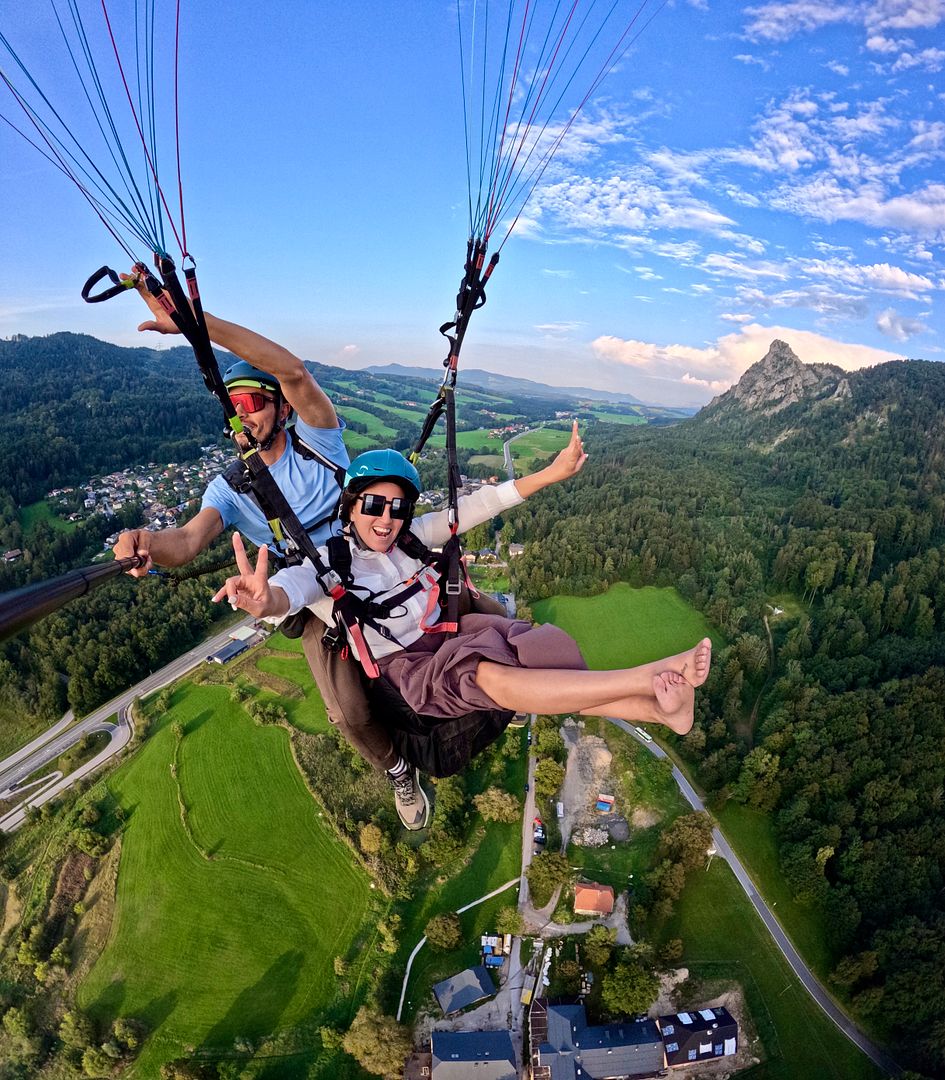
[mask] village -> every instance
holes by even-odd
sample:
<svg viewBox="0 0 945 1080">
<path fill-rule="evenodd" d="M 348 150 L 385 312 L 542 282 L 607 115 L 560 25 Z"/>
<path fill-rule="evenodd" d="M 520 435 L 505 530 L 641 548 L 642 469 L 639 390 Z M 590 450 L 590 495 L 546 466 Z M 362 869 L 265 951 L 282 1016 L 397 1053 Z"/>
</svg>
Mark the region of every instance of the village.
<svg viewBox="0 0 945 1080">
<path fill-rule="evenodd" d="M 574 921 L 565 925 L 552 922 L 555 899 L 541 911 L 532 908 L 524 885 L 517 904 L 525 917 L 525 937 L 495 932 L 480 935 L 480 962 L 433 985 L 433 999 L 415 1034 L 424 1040 L 422 1048 L 407 1061 L 405 1080 L 464 1080 L 472 1075 L 482 1080 L 642 1080 L 673 1075 L 724 1077 L 750 1064 L 753 1058 L 739 1031 L 740 1002 L 727 996 L 706 1002 L 675 1003 L 675 986 L 685 978 L 685 968 L 662 981 L 659 996 L 647 1013 L 592 1025 L 584 1004 L 592 989 L 594 974 L 582 963 L 577 995 L 554 994 L 552 966 L 559 961 L 569 935 L 580 965 L 584 936 L 596 926 L 612 929 L 619 944 L 632 944 L 626 917 L 628 893 L 607 884 L 581 878 L 574 885 L 570 911 Z M 583 734 L 581 721 L 565 721 L 569 754 L 566 778 L 552 809 L 563 840 L 597 848 L 628 837 L 628 822 L 614 795 L 599 786 L 607 771 L 601 765 L 599 740 Z M 548 829 L 540 816 L 528 817 L 524 835 L 531 840 L 526 857 L 540 857 L 548 841 Z"/>
</svg>

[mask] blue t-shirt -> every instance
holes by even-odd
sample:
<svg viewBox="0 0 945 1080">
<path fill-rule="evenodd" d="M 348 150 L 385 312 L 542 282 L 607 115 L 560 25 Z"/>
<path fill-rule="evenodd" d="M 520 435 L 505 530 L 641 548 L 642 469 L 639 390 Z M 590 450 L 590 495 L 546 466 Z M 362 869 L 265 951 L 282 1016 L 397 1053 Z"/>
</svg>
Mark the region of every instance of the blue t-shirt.
<svg viewBox="0 0 945 1080">
<path fill-rule="evenodd" d="M 316 460 L 307 460 L 294 451 L 287 433 L 286 446 L 280 458 L 268 468 L 287 501 L 316 544 L 324 544 L 331 533 L 339 530 L 338 521 L 323 524 L 313 532 L 310 527 L 331 513 L 340 496 L 340 489 L 334 474 Z M 272 532 L 263 513 L 252 499 L 233 490 L 221 474 L 211 481 L 204 494 L 201 508 L 212 507 L 218 511 L 226 528 L 233 527 L 256 545 L 273 543 Z M 350 460 L 343 441 L 344 422 L 339 419 L 340 427 L 331 429 L 313 428 L 297 418 L 295 426 L 300 439 L 339 466 L 347 467 Z"/>
</svg>

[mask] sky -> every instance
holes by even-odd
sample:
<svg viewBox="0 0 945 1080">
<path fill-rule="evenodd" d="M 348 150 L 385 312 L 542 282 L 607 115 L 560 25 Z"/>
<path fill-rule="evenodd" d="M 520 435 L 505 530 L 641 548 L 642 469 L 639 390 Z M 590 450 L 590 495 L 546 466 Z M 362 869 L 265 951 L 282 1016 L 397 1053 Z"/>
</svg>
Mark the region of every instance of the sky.
<svg viewBox="0 0 945 1080">
<path fill-rule="evenodd" d="M 647 27 L 587 102 L 504 244 L 485 307 L 471 321 L 462 364 L 558 385 L 579 385 L 625 393 L 654 404 L 700 405 L 730 386 L 779 337 L 805 362 L 831 362 L 849 370 L 907 357 L 943 361 L 945 265 L 945 0 L 795 0 L 767 3 L 711 0 L 650 0 Z M 468 198 L 457 9 L 454 0 L 365 0 L 211 4 L 182 0 L 179 131 L 187 232 L 208 310 L 263 332 L 309 360 L 357 369 L 387 362 L 437 368 L 446 351 L 437 327 L 452 317 L 468 231 Z M 74 330 L 125 345 L 173 343 L 135 330 L 145 311 L 132 294 L 88 306 L 78 296 L 86 276 L 105 262 L 120 270 L 129 261 L 73 185 L 5 124 L 0 125 L 0 336 Z M 0 0 L 0 30 L 73 127 L 84 132 L 88 111 L 59 49 L 48 3 Z M 173 101 L 172 48 L 160 46 L 174 13 L 170 0 L 157 0 L 159 40 L 155 64 L 160 117 Z M 98 0 L 77 0 L 88 15 L 93 52 L 108 61 Z M 108 0 L 118 38 L 131 16 L 130 0 Z M 0 114 L 15 120 L 17 106 L 0 85 Z M 474 0 L 461 0 L 468 31 Z M 0 69 L 17 74 L 0 49 Z M 173 139 L 158 142 L 170 157 Z"/>
</svg>

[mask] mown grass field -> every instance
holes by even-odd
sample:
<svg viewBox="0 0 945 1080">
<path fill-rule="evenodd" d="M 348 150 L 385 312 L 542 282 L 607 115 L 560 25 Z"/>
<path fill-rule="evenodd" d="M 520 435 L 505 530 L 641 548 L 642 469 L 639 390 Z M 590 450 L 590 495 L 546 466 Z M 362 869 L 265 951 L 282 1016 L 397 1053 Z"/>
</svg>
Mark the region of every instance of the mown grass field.
<svg viewBox="0 0 945 1080">
<path fill-rule="evenodd" d="M 517 476 L 532 472 L 536 458 L 545 458 L 553 455 L 567 445 L 571 435 L 570 427 L 566 429 L 544 427 L 526 434 L 510 443 Z"/>
<path fill-rule="evenodd" d="M 821 980 L 826 981 L 836 961 L 829 944 L 823 918 L 817 910 L 797 902 L 780 870 L 774 825 L 770 818 L 759 811 L 732 801 L 715 814 L 724 833 L 735 848 L 753 880 L 761 886 L 769 906 L 776 906 L 775 914 L 795 946 Z"/>
<path fill-rule="evenodd" d="M 764 1063 L 751 1073 L 753 1080 L 797 1080 L 810 1077 L 826 1080 L 857 1080 L 881 1075 L 835 1027 L 801 986 L 725 863 L 716 858 L 708 871 L 692 875 L 670 921 L 655 931 L 655 945 L 679 937 L 686 947 L 680 965 L 688 967 L 714 993 L 736 981 L 742 986 L 763 1046 Z M 722 640 L 673 589 L 633 588 L 620 583 L 599 597 L 554 597 L 534 604 L 536 619 L 558 623 L 579 641 L 591 667 L 613 667 L 620 663 L 641 663 L 680 649 L 705 635 Z M 731 804 L 719 815 L 722 826 L 770 901 L 812 966 L 822 975 L 828 965 L 823 938 L 816 920 L 805 925 L 805 913 L 792 900 L 778 870 L 770 826 L 753 812 Z M 627 735 L 602 722 L 597 729 L 614 752 L 615 785 L 628 813 L 638 806 L 655 810 L 665 822 L 687 809 L 668 770 L 654 759 L 646 763 L 642 747 L 626 747 Z M 632 829 L 629 843 L 594 850 L 569 847 L 569 857 L 605 882 L 625 885 L 651 865 L 659 835 L 656 828 Z"/>
<path fill-rule="evenodd" d="M 18 513 L 20 524 L 24 534 L 29 534 L 39 522 L 45 522 L 54 530 L 66 533 L 72 533 L 77 527 L 77 522 L 71 522 L 60 516 L 50 505 L 47 500 L 41 500 L 33 504 L 20 508 Z"/>
<path fill-rule="evenodd" d="M 393 439 L 396 435 L 396 431 L 385 424 L 374 414 L 352 406 L 347 406 L 339 409 L 339 414 L 347 420 L 359 421 L 367 426 L 367 434 L 376 440 L 381 439 Z M 350 434 L 358 434 L 353 432 Z"/>
<path fill-rule="evenodd" d="M 630 666 L 659 659 L 690 647 L 705 636 L 710 636 L 716 644 L 722 644 L 722 637 L 674 589 L 649 587 L 635 589 L 625 583 L 617 583 L 605 593 L 591 597 L 556 596 L 535 602 L 532 607 L 537 622 L 553 622 L 569 633 L 578 641 L 591 668 L 606 669 Z"/>
<path fill-rule="evenodd" d="M 323 701 L 315 685 L 299 639 L 288 639 L 277 633 L 268 642 L 269 649 L 261 652 L 253 660 L 254 666 L 260 671 L 273 674 L 294 684 L 301 693 L 301 697 L 295 698 L 276 694 L 272 695 L 285 710 L 290 723 L 302 731 L 313 733 L 328 730 L 329 723 Z"/>
<path fill-rule="evenodd" d="M 679 937 L 685 942 L 681 965 L 711 986 L 737 981 L 744 989 L 746 1000 L 763 1047 L 766 1060 L 751 1073 L 752 1080 L 873 1080 L 883 1075 L 832 1023 L 803 988 L 754 911 L 724 860 L 714 859 L 708 871 L 692 874 L 673 916 L 662 929 L 660 942 Z"/>
<path fill-rule="evenodd" d="M 503 438 L 490 435 L 491 428 L 479 428 L 471 430 L 457 432 L 456 440 L 458 449 L 479 449 L 486 446 L 501 456 L 503 442 Z M 445 445 L 445 434 L 436 434 L 431 437 L 429 445 L 441 448 Z"/>
<path fill-rule="evenodd" d="M 115 916 L 107 946 L 80 989 L 79 1005 L 103 1021 L 123 1014 L 142 1018 L 153 1033 L 131 1075 L 156 1077 L 160 1063 L 191 1048 L 230 1051 L 237 1036 L 256 1040 L 271 1033 L 332 1020 L 346 1022 L 357 1006 L 356 996 L 339 998 L 332 958 L 350 953 L 365 925 L 371 925 L 369 880 L 345 846 L 322 821 L 293 761 L 285 729 L 256 726 L 222 687 L 183 684 L 174 695 L 171 707 L 138 753 L 108 779 L 108 789 L 127 816 L 117 888 Z M 185 728 L 174 778 L 175 720 Z M 182 822 L 177 783 L 187 811 L 191 840 Z M 368 953 L 352 963 L 372 962 Z M 197 848 L 212 854 L 209 862 Z"/>
<path fill-rule="evenodd" d="M 605 410 L 593 409 L 592 414 L 595 419 L 601 422 L 607 423 L 629 425 L 641 425 L 646 424 L 646 420 L 644 416 L 630 414 L 609 412 Z"/>
</svg>

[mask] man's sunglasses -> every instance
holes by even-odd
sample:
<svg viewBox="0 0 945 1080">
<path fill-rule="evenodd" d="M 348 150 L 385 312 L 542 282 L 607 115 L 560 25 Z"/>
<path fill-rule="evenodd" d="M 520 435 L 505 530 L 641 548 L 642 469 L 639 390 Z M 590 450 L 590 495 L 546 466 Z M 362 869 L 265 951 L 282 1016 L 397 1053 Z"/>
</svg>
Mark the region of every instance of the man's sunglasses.
<svg viewBox="0 0 945 1080">
<path fill-rule="evenodd" d="M 262 393 L 251 391 L 236 391 L 229 394 L 230 399 L 234 407 L 241 407 L 245 413 L 252 413 L 262 410 L 275 399 Z"/>
<path fill-rule="evenodd" d="M 358 495 L 363 515 L 374 517 L 381 517 L 384 513 L 385 507 L 390 506 L 390 517 L 395 520 L 407 520 L 413 509 L 413 501 L 403 498 L 387 498 L 382 495 L 373 493 Z"/>
</svg>

